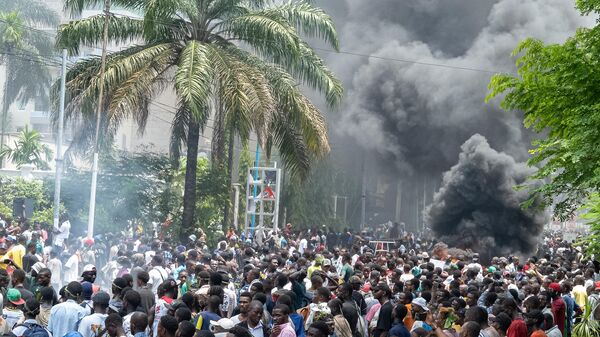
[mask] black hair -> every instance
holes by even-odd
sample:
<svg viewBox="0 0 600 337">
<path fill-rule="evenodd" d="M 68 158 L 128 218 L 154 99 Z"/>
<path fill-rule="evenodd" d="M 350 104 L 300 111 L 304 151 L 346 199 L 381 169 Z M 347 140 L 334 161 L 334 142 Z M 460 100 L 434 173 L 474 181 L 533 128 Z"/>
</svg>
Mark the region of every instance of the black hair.
<svg viewBox="0 0 600 337">
<path fill-rule="evenodd" d="M 136 308 L 140 305 L 141 301 L 141 297 L 139 293 L 140 292 L 134 291 L 136 290 L 129 289 L 125 294 L 122 299 L 127 302 L 128 305 L 135 309 Z"/>
<path fill-rule="evenodd" d="M 320 335 L 324 337 L 330 336 L 329 335 L 329 328 L 327 324 L 325 322 L 321 321 L 314 321 L 309 327 L 309 329 L 313 328 L 318 330 Z"/>
<path fill-rule="evenodd" d="M 196 332 L 194 324 L 189 321 L 185 320 L 187 321 L 183 321 L 179 322 L 178 328 L 179 334 L 182 337 L 193 337 Z"/>
<path fill-rule="evenodd" d="M 468 321 L 473 321 L 481 325 L 485 325 L 487 323 L 488 319 L 488 315 L 487 311 L 483 308 L 479 306 L 474 306 L 467 309 L 465 315 L 465 320 Z"/>
<path fill-rule="evenodd" d="M 169 335 L 173 335 L 174 336 L 178 328 L 179 323 L 175 317 L 169 315 L 165 315 L 160 318 L 159 324 L 167 331 Z"/>
<path fill-rule="evenodd" d="M 285 304 L 279 303 L 274 306 L 273 311 L 276 310 L 280 310 L 285 315 L 289 315 L 291 312 L 291 310 L 289 306 Z"/>
<path fill-rule="evenodd" d="M 143 283 L 147 283 L 149 281 L 150 277 L 149 278 L 149 273 L 145 271 L 139 271 L 137 275 L 137 279 L 143 282 Z"/>
<path fill-rule="evenodd" d="M 190 309 L 182 306 L 175 311 L 175 316 L 178 321 L 179 322 L 186 321 L 190 321 L 192 317 L 192 313 Z"/>
<path fill-rule="evenodd" d="M 253 300 L 261 301 L 259 302 L 263 303 L 263 305 L 267 302 L 267 298 L 266 294 L 262 293 L 256 293 L 253 298 Z"/>
<path fill-rule="evenodd" d="M 236 337 L 251 337 L 253 336 L 248 329 L 245 328 L 241 326 L 234 326 L 233 328 L 229 329 L 229 333 L 234 335 Z"/>
</svg>

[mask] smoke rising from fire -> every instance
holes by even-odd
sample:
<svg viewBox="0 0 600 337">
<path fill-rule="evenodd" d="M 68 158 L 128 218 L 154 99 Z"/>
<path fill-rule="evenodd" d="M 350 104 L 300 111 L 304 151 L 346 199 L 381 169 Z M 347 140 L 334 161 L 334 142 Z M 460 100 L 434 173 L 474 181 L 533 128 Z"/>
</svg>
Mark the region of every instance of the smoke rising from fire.
<svg viewBox="0 0 600 337">
<path fill-rule="evenodd" d="M 518 163 L 509 155 L 492 149 L 484 137 L 476 133 L 462 145 L 458 163 L 443 175 L 442 188 L 435 194 L 433 202 L 425 211 L 426 221 L 437 234 L 441 236 L 441 240 L 452 246 L 463 248 L 471 248 L 477 252 L 499 255 L 513 254 L 517 252 L 531 253 L 535 247 L 538 237 L 542 232 L 546 219 L 544 215 L 532 209 L 522 209 L 521 204 L 528 199 L 528 191 L 524 189 L 515 189 L 515 187 L 524 183 L 534 170 L 523 163 Z"/>
<path fill-rule="evenodd" d="M 335 54 L 325 54 L 329 64 L 345 83 L 348 91 L 345 107 L 340 113 L 329 117 L 333 133 L 351 138 L 371 154 L 378 158 L 380 165 L 393 168 L 394 174 L 406 175 L 419 174 L 438 175 L 454 164 L 462 143 L 476 132 L 484 135 L 494 147 L 523 160 L 527 155 L 527 148 L 531 135 L 523 130 L 520 115 L 500 111 L 494 104 L 487 105 L 483 102 L 492 72 L 516 72 L 510 54 L 520 41 L 528 37 L 540 38 L 549 43 L 563 41 L 579 27 L 592 25 L 595 19 L 581 17 L 570 0 L 380 0 L 373 2 L 358 0 L 339 0 L 320 3 L 336 20 L 343 50 L 387 58 L 386 60 Z M 390 60 L 408 60 L 475 69 L 468 71 Z"/>
</svg>

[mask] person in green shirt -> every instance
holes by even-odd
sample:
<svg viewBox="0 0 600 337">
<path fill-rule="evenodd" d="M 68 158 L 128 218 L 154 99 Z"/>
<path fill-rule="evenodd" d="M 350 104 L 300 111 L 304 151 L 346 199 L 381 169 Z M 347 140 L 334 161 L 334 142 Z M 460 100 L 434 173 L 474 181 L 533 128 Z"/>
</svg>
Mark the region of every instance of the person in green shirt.
<svg viewBox="0 0 600 337">
<path fill-rule="evenodd" d="M 344 283 L 345 283 L 349 282 L 350 278 L 354 273 L 353 266 L 352 268 L 351 263 L 352 257 L 348 254 L 347 254 L 343 256 L 342 261 L 343 264 L 340 275 L 341 279 L 343 279 Z"/>
</svg>

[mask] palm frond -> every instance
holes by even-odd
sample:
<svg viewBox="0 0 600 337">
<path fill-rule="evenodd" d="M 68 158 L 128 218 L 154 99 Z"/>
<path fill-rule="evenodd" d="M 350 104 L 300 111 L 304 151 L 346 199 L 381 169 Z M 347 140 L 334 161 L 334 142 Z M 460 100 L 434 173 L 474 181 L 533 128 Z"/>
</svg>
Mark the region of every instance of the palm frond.
<svg viewBox="0 0 600 337">
<path fill-rule="evenodd" d="M 180 105 L 174 117 L 171 129 L 170 138 L 170 155 L 172 163 L 177 167 L 178 167 L 180 161 L 182 144 L 184 144 L 187 140 L 188 128 L 190 121 L 191 116 L 191 112 L 185 105 Z"/>
<path fill-rule="evenodd" d="M 301 133 L 292 122 L 286 119 L 284 115 L 279 115 L 280 118 L 275 118 L 272 125 L 271 142 L 276 145 L 280 155 L 285 163 L 285 167 L 293 176 L 306 177 L 310 169 L 311 158 L 308 150 Z"/>
<path fill-rule="evenodd" d="M 319 38 L 325 41 L 338 52 L 339 48 L 339 41 L 334 23 L 331 17 L 322 9 L 306 1 L 297 2 L 290 1 L 285 4 L 268 8 L 261 11 L 265 16 L 272 17 L 283 18 L 292 25 L 299 31 L 301 31 L 309 37 Z"/>
<path fill-rule="evenodd" d="M 74 20 L 59 27 L 57 38 L 57 46 L 60 48 L 67 48 L 71 55 L 75 55 L 79 53 L 79 49 L 81 45 L 95 46 L 99 44 L 102 40 L 105 17 L 104 13 L 79 20 Z M 128 17 L 119 17 L 112 15 L 109 18 L 109 40 L 114 43 L 121 44 L 128 43 L 142 38 L 144 33 L 143 21 Z"/>
<path fill-rule="evenodd" d="M 208 113 L 207 109 L 208 103 L 208 99 L 212 92 L 213 76 L 214 76 L 211 64 L 208 56 L 209 48 L 204 44 L 198 41 L 192 40 L 187 43 L 186 47 L 182 50 L 178 64 L 178 69 L 175 75 L 175 88 L 178 96 L 184 105 L 188 107 L 197 121 L 205 120 Z"/>
<path fill-rule="evenodd" d="M 143 133 L 148 117 L 148 105 L 154 97 L 158 96 L 163 91 L 167 85 L 165 74 L 175 62 L 178 48 L 173 44 L 170 48 L 159 48 L 159 52 L 142 67 L 133 73 L 114 90 L 109 105 L 109 120 L 119 123 L 123 120 L 130 117 L 138 124 L 139 133 Z"/>
<path fill-rule="evenodd" d="M 144 14 L 144 28 L 146 40 L 156 41 L 162 31 L 173 24 L 178 24 L 175 26 L 181 28 L 182 26 L 176 22 L 168 22 L 183 13 L 189 17 L 187 18 L 195 18 L 199 16 L 199 13 L 196 5 L 196 1 L 192 0 L 153 0 L 148 2 Z"/>
<path fill-rule="evenodd" d="M 69 11 L 72 17 L 76 17 L 80 15 L 86 9 L 91 9 L 102 8 L 104 4 L 104 0 L 63 0 L 65 10 Z M 111 0 L 112 5 L 127 9 L 136 10 L 140 10 L 144 8 L 149 0 Z"/>
<path fill-rule="evenodd" d="M 60 21 L 59 15 L 53 11 L 45 4 L 41 1 L 37 0 L 5 0 L 0 2 L 0 12 L 18 12 L 21 17 L 29 24 L 34 24 L 49 27 L 55 27 Z"/>
<path fill-rule="evenodd" d="M 277 18 L 269 17 L 260 13 L 251 12 L 248 14 L 236 17 L 224 21 L 217 25 L 223 30 L 223 33 L 248 44 L 264 55 L 270 56 L 277 62 L 282 62 L 287 59 L 297 60 L 300 56 L 300 39 L 295 29 L 283 19 Z"/>
</svg>

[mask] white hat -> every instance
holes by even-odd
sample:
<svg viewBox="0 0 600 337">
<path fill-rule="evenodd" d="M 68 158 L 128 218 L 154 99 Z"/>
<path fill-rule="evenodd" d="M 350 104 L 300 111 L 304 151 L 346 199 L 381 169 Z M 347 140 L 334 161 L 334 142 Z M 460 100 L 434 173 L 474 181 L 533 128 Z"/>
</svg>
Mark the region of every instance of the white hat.
<svg viewBox="0 0 600 337">
<path fill-rule="evenodd" d="M 234 327 L 235 326 L 234 322 L 230 319 L 226 318 L 222 318 L 217 321 L 211 320 L 210 319 L 210 323 L 211 327 L 215 327 L 217 326 L 222 328 L 226 330 L 228 330 Z"/>
<path fill-rule="evenodd" d="M 420 307 L 426 311 L 429 311 L 429 309 L 427 306 L 426 300 L 425 299 L 421 297 L 416 297 L 418 298 L 413 299 L 411 303 L 411 304 L 416 305 Z"/>
</svg>

